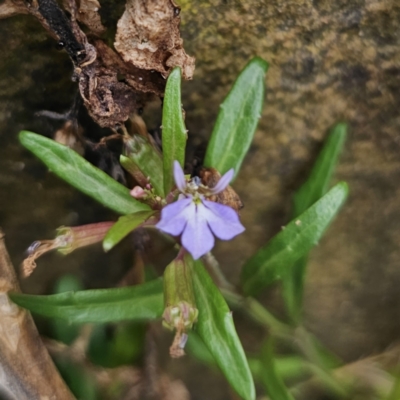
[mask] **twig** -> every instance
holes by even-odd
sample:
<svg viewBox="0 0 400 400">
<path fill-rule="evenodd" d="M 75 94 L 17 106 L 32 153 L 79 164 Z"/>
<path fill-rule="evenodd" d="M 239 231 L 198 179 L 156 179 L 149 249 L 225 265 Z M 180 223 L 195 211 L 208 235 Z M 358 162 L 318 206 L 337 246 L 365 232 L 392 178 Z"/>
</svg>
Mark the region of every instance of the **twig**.
<svg viewBox="0 0 400 400">
<path fill-rule="evenodd" d="M 293 333 L 293 329 L 288 325 L 280 321 L 276 318 L 263 306 L 255 299 L 251 297 L 244 297 L 237 293 L 224 289 L 220 289 L 224 297 L 232 307 L 237 308 L 244 312 L 256 322 L 269 330 L 277 336 L 287 338 Z"/>
</svg>

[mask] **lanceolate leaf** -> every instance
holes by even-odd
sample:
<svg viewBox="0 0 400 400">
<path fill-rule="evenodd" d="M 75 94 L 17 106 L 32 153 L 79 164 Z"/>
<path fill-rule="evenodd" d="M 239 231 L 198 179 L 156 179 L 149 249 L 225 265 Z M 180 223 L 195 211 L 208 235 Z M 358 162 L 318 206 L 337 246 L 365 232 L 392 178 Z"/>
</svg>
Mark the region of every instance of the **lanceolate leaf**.
<svg viewBox="0 0 400 400">
<path fill-rule="evenodd" d="M 108 252 L 131 232 L 153 215 L 156 212 L 151 210 L 149 211 L 142 211 L 137 213 L 124 216 L 120 217 L 118 220 L 107 233 L 103 241 L 103 249 Z"/>
<path fill-rule="evenodd" d="M 137 167 L 142 173 L 144 177 L 148 178 L 156 193 L 160 196 L 164 197 L 163 178 L 163 163 L 161 155 L 158 152 L 147 140 L 140 136 L 136 135 L 125 144 L 125 156 L 134 162 Z"/>
<path fill-rule="evenodd" d="M 176 159 L 183 168 L 184 163 L 187 134 L 183 118 L 181 100 L 181 71 L 179 67 L 175 67 L 168 78 L 163 105 L 162 128 L 163 165 L 164 177 L 164 193 L 168 194 L 174 185 L 173 172 L 173 163 Z"/>
<path fill-rule="evenodd" d="M 131 214 L 140 211 L 150 210 L 149 206 L 139 202 L 130 196 L 128 189 L 113 179 L 105 173 L 88 162 L 73 150 L 52 140 L 28 131 L 22 131 L 19 136 L 21 143 L 45 163 L 50 170 L 76 188 L 99 202 L 109 208 L 121 214 Z"/>
<path fill-rule="evenodd" d="M 216 363 L 213 357 L 206 346 L 203 341 L 196 332 L 192 330 L 189 333 L 189 337 L 185 348 L 188 353 L 196 358 L 197 360 L 210 367 L 216 367 Z"/>
<path fill-rule="evenodd" d="M 221 106 L 211 137 L 207 150 L 204 163 L 206 167 L 211 167 L 215 168 L 222 174 L 233 168 L 237 174 L 253 139 L 256 128 L 261 115 L 264 100 L 265 88 L 264 78 L 269 65 L 263 59 L 256 57 L 250 61 L 238 77 L 233 87 Z"/>
<path fill-rule="evenodd" d="M 50 323 L 50 327 L 55 338 L 56 339 L 64 343 L 69 345 L 78 337 L 79 333 L 79 326 L 75 324 L 71 324 L 64 320 L 58 319 L 52 319 Z M 72 275 L 64 275 L 57 281 L 54 293 L 63 293 L 69 291 L 74 291 L 82 289 L 82 285 L 79 279 Z"/>
<path fill-rule="evenodd" d="M 161 317 L 163 310 L 163 290 L 162 281 L 160 279 L 136 286 L 122 288 L 89 290 L 74 292 L 67 292 L 55 295 L 42 296 L 13 293 L 9 294 L 10 298 L 18 305 L 40 315 L 65 319 L 72 323 L 107 322 L 114 322 L 124 320 L 152 320 Z"/>
<path fill-rule="evenodd" d="M 324 195 L 327 191 L 342 148 L 346 139 L 347 129 L 347 124 L 341 123 L 335 126 L 330 133 L 319 155 L 307 180 L 294 195 L 294 218 L 302 213 Z M 293 319 L 298 319 L 302 306 L 302 301 L 307 262 L 307 255 L 296 261 L 292 266 L 288 267 L 285 275 L 282 279 L 283 295 L 288 310 Z"/>
<path fill-rule="evenodd" d="M 346 139 L 347 131 L 347 124 L 341 123 L 335 126 L 330 133 L 317 159 L 307 180 L 294 195 L 294 217 L 298 216 L 323 196 L 327 192 L 337 161 Z"/>
<path fill-rule="evenodd" d="M 242 346 L 235 329 L 231 313 L 223 297 L 204 268 L 200 261 L 194 261 L 194 268 L 193 281 L 197 307 L 199 311 L 198 321 L 195 327 L 196 331 L 210 352 L 215 361 L 222 371 L 233 389 L 245 400 L 255 400 L 255 390 L 253 381 L 249 367 Z"/>
<path fill-rule="evenodd" d="M 120 157 L 120 163 L 123 168 L 130 174 L 139 185 L 143 187 L 148 183 L 147 179 L 143 173 L 139 168 L 135 162 L 131 159 L 121 154 Z"/>
<path fill-rule="evenodd" d="M 347 183 L 341 182 L 332 188 L 329 192 L 297 218 L 292 221 L 267 244 L 258 251 L 245 265 L 242 272 L 242 281 L 244 292 L 249 295 L 256 294 L 267 285 L 277 279 L 281 278 L 285 268 L 289 267 L 296 261 L 307 254 L 312 247 L 317 244 L 326 229 L 340 209 L 346 199 L 348 192 Z"/>
</svg>

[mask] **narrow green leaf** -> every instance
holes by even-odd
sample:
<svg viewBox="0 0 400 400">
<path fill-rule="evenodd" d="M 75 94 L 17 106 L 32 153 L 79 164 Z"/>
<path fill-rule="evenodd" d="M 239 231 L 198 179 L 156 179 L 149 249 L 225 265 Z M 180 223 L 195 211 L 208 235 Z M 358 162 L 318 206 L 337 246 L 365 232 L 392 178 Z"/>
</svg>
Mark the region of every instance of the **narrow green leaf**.
<svg viewBox="0 0 400 400">
<path fill-rule="evenodd" d="M 328 136 L 323 148 L 319 155 L 307 180 L 294 195 L 294 218 L 302 213 L 319 199 L 327 192 L 333 173 L 347 136 L 347 125 L 343 123 L 339 123 L 333 128 Z M 283 295 L 289 314 L 294 320 L 298 320 L 301 312 L 305 277 L 308 258 L 306 255 L 287 268 L 282 280 Z"/>
<path fill-rule="evenodd" d="M 297 218 L 293 220 L 266 245 L 259 250 L 244 266 L 242 273 L 242 280 L 244 292 L 249 295 L 256 294 L 267 285 L 276 280 L 282 277 L 285 269 L 289 267 L 300 258 L 305 256 L 315 244 L 317 244 L 326 229 L 338 212 L 341 206 L 343 205 L 348 193 L 348 188 L 346 182 L 341 182 L 332 188 L 329 192 Z"/>
<path fill-rule="evenodd" d="M 196 358 L 196 359 L 209 367 L 216 367 L 216 363 L 212 355 L 206 346 L 203 341 L 196 332 L 192 330 L 189 333 L 189 337 L 185 349 L 188 353 Z"/>
<path fill-rule="evenodd" d="M 304 345 L 303 349 L 311 363 L 319 367 L 323 370 L 327 371 L 338 368 L 343 366 L 343 361 L 335 354 L 328 349 L 312 334 L 305 329 L 303 325 L 296 328 L 296 336 L 298 341 Z"/>
<path fill-rule="evenodd" d="M 136 135 L 126 143 L 124 155 L 134 162 L 137 167 L 142 173 L 144 177 L 149 178 L 150 182 L 154 189 L 156 194 L 164 198 L 163 177 L 163 163 L 161 155 L 144 137 Z"/>
<path fill-rule="evenodd" d="M 121 154 L 120 157 L 120 165 L 142 186 L 144 186 L 147 182 L 146 178 L 135 162 L 129 158 Z"/>
<path fill-rule="evenodd" d="M 107 233 L 103 241 L 103 249 L 107 252 L 115 246 L 131 232 L 153 215 L 156 212 L 151 210 L 149 211 L 143 211 L 128 215 L 120 217 Z"/>
<path fill-rule="evenodd" d="M 74 187 L 96 200 L 107 207 L 121 214 L 131 214 L 140 211 L 149 210 L 149 206 L 139 202 L 130 196 L 128 189 L 113 179 L 105 173 L 88 162 L 73 150 L 52 140 L 28 131 L 22 131 L 19 136 L 21 143 L 45 163 L 50 170 Z"/>
<path fill-rule="evenodd" d="M 178 161 L 182 167 L 184 166 L 186 139 L 187 141 L 187 133 L 183 118 L 181 100 L 181 71 L 179 67 L 175 67 L 168 77 L 163 104 L 162 129 L 163 162 L 164 180 L 164 193 L 168 194 L 174 185 L 173 172 L 173 161 Z"/>
<path fill-rule="evenodd" d="M 61 294 L 42 296 L 13 293 L 9 293 L 10 299 L 20 306 L 40 315 L 57 318 L 65 319 L 72 323 L 107 322 L 113 322 L 125 320 L 153 320 L 161 317 L 163 310 L 163 291 L 162 280 L 158 279 L 141 285 L 130 287 L 110 289 L 103 289 L 89 290 L 74 292 L 66 292 Z"/>
<path fill-rule="evenodd" d="M 271 400 L 294 400 L 294 397 L 290 393 L 286 387 L 283 381 L 279 375 L 276 368 L 275 363 L 273 352 L 273 339 L 268 339 L 263 347 L 261 356 L 262 360 L 263 372 L 261 376 L 262 381 L 268 393 Z"/>
<path fill-rule="evenodd" d="M 347 124 L 341 123 L 335 126 L 330 133 L 317 159 L 307 180 L 294 195 L 294 217 L 296 217 L 302 213 L 313 204 L 317 201 L 327 192 L 333 173 L 347 136 Z"/>
<path fill-rule="evenodd" d="M 50 326 L 55 339 L 69 345 L 79 336 L 80 326 L 77 324 L 71 324 L 64 320 L 58 319 L 54 319 L 50 321 Z M 79 279 L 72 275 L 64 275 L 56 282 L 54 293 L 58 294 L 60 293 L 64 293 L 68 291 L 74 291 L 82 289 L 82 285 Z"/>
<path fill-rule="evenodd" d="M 284 271 L 282 275 L 282 293 L 283 297 L 289 317 L 295 322 L 299 322 L 303 304 L 303 294 L 308 260 L 308 256 L 306 255 L 295 262 Z"/>
<path fill-rule="evenodd" d="M 283 356 L 285 357 L 275 358 L 274 362 L 276 371 L 283 379 L 303 379 L 310 374 L 309 363 L 299 356 Z M 185 349 L 189 354 L 205 365 L 211 368 L 216 367 L 216 363 L 213 357 L 204 343 L 197 333 L 193 331 L 189 332 L 189 337 Z M 248 357 L 248 363 L 253 377 L 255 381 L 262 382 L 264 369 L 261 359 Z"/>
<path fill-rule="evenodd" d="M 237 335 L 234 325 L 232 315 L 223 297 L 204 268 L 200 261 L 194 261 L 194 267 L 193 282 L 196 301 L 199 312 L 198 321 L 195 327 L 196 331 L 208 349 L 233 389 L 245 400 L 255 400 L 255 391 L 254 384 L 248 364 L 240 341 Z"/>
<path fill-rule="evenodd" d="M 234 85 L 222 104 L 208 145 L 204 163 L 206 167 L 211 167 L 215 168 L 222 174 L 233 168 L 236 176 L 239 170 L 243 160 L 249 149 L 261 115 L 265 93 L 265 74 L 268 68 L 268 64 L 262 58 L 254 57 L 246 66 L 235 81 Z"/>
</svg>

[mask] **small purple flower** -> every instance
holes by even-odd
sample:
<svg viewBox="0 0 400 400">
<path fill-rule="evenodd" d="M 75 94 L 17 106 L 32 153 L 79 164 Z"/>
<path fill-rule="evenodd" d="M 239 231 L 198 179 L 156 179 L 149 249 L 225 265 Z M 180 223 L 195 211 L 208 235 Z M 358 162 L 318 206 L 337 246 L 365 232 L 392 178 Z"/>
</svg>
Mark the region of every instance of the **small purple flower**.
<svg viewBox="0 0 400 400">
<path fill-rule="evenodd" d="M 237 212 L 228 206 L 206 200 L 203 194 L 199 193 L 200 186 L 205 189 L 208 195 L 216 194 L 222 191 L 226 188 L 233 177 L 234 173 L 233 169 L 224 174 L 214 188 L 207 188 L 201 185 L 199 178 L 195 177 L 187 183 L 184 174 L 179 162 L 174 161 L 174 177 L 176 185 L 181 193 L 177 201 L 166 206 L 162 210 L 161 215 L 161 219 L 156 227 L 162 231 L 171 235 L 176 236 L 182 235 L 181 240 L 182 246 L 192 255 L 194 259 L 198 259 L 212 249 L 214 245 L 214 235 L 220 239 L 228 241 L 245 230 L 239 219 Z"/>
</svg>

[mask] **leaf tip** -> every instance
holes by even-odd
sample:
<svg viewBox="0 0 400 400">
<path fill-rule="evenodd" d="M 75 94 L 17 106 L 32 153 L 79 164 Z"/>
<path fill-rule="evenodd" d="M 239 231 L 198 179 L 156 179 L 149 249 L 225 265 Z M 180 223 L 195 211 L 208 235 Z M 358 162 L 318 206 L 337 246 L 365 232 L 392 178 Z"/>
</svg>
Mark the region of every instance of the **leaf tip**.
<svg viewBox="0 0 400 400">
<path fill-rule="evenodd" d="M 168 77 L 168 80 L 173 79 L 177 79 L 181 80 L 181 68 L 178 66 L 177 66 L 173 68 L 173 69 L 170 73 Z"/>
<path fill-rule="evenodd" d="M 121 153 L 119 160 L 122 166 L 123 163 L 127 163 L 129 160 L 129 158 L 125 156 L 122 154 Z"/>
<path fill-rule="evenodd" d="M 348 128 L 349 127 L 347 123 L 345 122 L 339 122 L 334 126 L 333 131 L 335 133 L 337 132 L 339 134 L 347 134 Z"/>
<path fill-rule="evenodd" d="M 109 241 L 106 237 L 103 241 L 102 245 L 104 252 L 107 252 L 113 248 L 113 244 L 110 240 Z"/>
<path fill-rule="evenodd" d="M 258 56 L 251 58 L 249 65 L 250 64 L 259 66 L 264 72 L 265 73 L 267 72 L 269 67 L 269 63 L 265 60 L 262 58 Z"/>
<path fill-rule="evenodd" d="M 23 130 L 21 131 L 20 131 L 18 135 L 19 139 L 19 141 L 23 144 L 33 135 L 37 135 L 29 131 Z"/>
<path fill-rule="evenodd" d="M 348 183 L 344 181 L 340 181 L 336 186 L 340 188 L 344 193 L 346 197 L 348 196 L 349 192 L 349 187 Z"/>
</svg>

